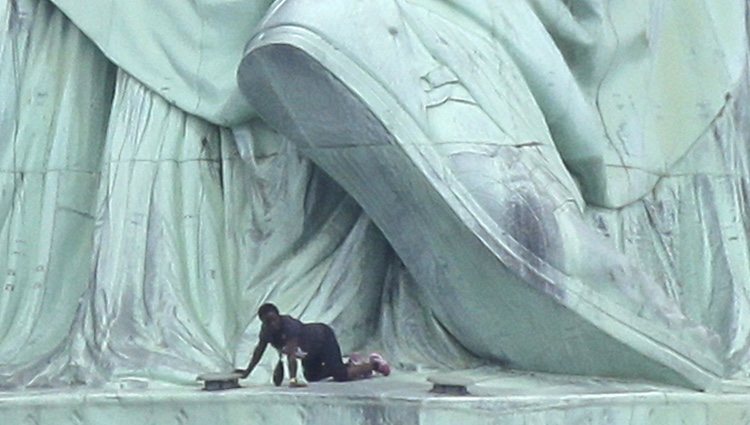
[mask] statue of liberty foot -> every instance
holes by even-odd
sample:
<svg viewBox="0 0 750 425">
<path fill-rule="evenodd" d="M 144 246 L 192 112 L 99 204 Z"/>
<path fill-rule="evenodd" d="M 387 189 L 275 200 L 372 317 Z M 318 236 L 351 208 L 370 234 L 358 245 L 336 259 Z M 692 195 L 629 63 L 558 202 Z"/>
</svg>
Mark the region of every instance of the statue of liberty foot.
<svg viewBox="0 0 750 425">
<path fill-rule="evenodd" d="M 542 115 L 524 79 L 511 58 L 483 29 L 436 1 L 373 1 L 367 2 L 295 0 L 276 3 L 249 44 L 238 71 L 239 86 L 263 119 L 288 138 L 353 196 L 378 225 L 411 272 L 439 322 L 467 350 L 489 360 L 508 362 L 514 368 L 557 373 L 643 379 L 703 389 L 717 388 L 724 384 L 724 370 L 712 332 L 688 320 L 655 280 L 628 260 L 582 218 L 584 203 L 576 183 L 561 160 Z M 342 23 L 338 10 L 351 10 Z"/>
</svg>

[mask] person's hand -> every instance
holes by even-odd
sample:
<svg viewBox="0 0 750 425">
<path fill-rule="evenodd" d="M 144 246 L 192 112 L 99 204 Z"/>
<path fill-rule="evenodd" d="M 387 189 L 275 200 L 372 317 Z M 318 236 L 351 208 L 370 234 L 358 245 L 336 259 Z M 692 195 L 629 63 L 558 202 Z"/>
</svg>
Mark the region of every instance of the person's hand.
<svg viewBox="0 0 750 425">
<path fill-rule="evenodd" d="M 300 388 L 307 387 L 307 384 L 303 382 L 299 382 L 296 378 L 291 378 L 293 379 L 290 379 L 289 387 L 292 388 Z"/>
<path fill-rule="evenodd" d="M 240 374 L 242 379 L 246 378 L 249 374 L 249 370 L 243 369 L 235 369 L 233 372 L 233 373 Z"/>
</svg>

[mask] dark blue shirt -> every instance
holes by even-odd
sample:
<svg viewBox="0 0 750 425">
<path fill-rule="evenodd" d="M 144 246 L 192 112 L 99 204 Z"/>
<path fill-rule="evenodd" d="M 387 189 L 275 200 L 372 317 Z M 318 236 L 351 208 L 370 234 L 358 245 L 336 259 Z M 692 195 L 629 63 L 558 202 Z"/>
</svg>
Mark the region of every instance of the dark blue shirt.
<svg viewBox="0 0 750 425">
<path fill-rule="evenodd" d="M 261 342 L 269 343 L 278 350 L 282 350 L 288 341 L 294 339 L 300 340 L 304 324 L 300 321 L 288 315 L 280 315 L 281 325 L 279 330 L 275 331 L 272 330 L 263 323 L 259 337 Z"/>
</svg>

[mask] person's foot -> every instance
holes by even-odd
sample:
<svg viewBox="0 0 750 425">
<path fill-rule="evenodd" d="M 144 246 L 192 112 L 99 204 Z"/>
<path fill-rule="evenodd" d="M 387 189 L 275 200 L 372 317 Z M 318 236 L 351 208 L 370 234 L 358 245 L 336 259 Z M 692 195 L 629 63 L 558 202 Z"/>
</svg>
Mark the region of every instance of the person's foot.
<svg viewBox="0 0 750 425">
<path fill-rule="evenodd" d="M 379 353 L 372 353 L 369 357 L 370 362 L 373 364 L 375 371 L 385 376 L 389 375 L 391 371 L 390 365 L 388 363 Z"/>
</svg>

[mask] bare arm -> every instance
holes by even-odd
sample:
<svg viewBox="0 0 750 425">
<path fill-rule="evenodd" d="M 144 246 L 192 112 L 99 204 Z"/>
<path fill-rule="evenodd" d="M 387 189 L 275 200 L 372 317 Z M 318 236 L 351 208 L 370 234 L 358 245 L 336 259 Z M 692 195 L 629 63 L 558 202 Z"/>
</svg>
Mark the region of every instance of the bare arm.
<svg viewBox="0 0 750 425">
<path fill-rule="evenodd" d="M 297 381 L 297 366 L 298 368 L 297 360 L 298 344 L 295 338 L 288 342 L 283 350 L 287 353 L 287 361 L 289 370 L 290 384 L 291 387 L 301 387 L 306 385 Z"/>
<path fill-rule="evenodd" d="M 240 373 L 242 376 L 242 378 L 246 378 L 252 371 L 260 361 L 264 353 L 268 343 L 264 341 L 260 341 L 254 350 L 250 363 L 246 369 L 235 369 L 234 373 Z"/>
</svg>

